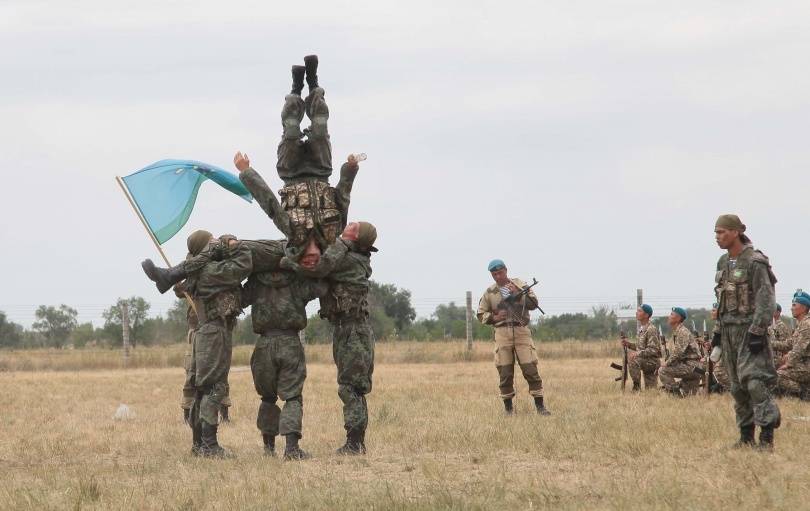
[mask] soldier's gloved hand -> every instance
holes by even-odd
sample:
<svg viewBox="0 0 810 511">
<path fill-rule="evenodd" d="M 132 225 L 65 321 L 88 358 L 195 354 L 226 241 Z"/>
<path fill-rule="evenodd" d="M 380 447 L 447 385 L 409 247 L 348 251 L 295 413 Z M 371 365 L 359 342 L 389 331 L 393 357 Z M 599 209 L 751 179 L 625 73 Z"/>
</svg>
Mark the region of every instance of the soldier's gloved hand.
<svg viewBox="0 0 810 511">
<path fill-rule="evenodd" d="M 183 420 L 186 424 L 190 425 L 191 419 L 190 414 L 191 416 L 191 410 L 187 408 L 183 408 Z"/>
<path fill-rule="evenodd" d="M 712 347 L 716 347 L 721 345 L 721 333 L 717 332 L 713 334 L 711 344 Z"/>
<path fill-rule="evenodd" d="M 749 351 L 753 354 L 758 354 L 764 349 L 766 341 L 766 335 L 759 335 L 748 332 L 747 335 L 747 340 Z"/>
</svg>

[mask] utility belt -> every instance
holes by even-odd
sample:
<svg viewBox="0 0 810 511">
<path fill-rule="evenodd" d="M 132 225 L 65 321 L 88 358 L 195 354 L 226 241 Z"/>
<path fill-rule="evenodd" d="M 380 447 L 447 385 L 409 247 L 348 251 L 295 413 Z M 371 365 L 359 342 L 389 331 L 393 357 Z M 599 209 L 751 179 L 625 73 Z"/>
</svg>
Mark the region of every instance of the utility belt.
<svg viewBox="0 0 810 511">
<path fill-rule="evenodd" d="M 279 336 L 290 336 L 299 337 L 299 330 L 293 329 L 268 329 L 261 333 L 261 336 L 268 338 Z"/>
<path fill-rule="evenodd" d="M 347 314 L 349 313 L 332 314 L 327 318 L 333 325 L 339 327 L 360 322 L 364 322 L 368 318 L 368 313 L 366 312 L 361 314 Z"/>
<path fill-rule="evenodd" d="M 527 325 L 521 322 L 507 322 L 497 325 L 495 325 L 495 328 L 515 328 L 526 327 Z"/>
</svg>

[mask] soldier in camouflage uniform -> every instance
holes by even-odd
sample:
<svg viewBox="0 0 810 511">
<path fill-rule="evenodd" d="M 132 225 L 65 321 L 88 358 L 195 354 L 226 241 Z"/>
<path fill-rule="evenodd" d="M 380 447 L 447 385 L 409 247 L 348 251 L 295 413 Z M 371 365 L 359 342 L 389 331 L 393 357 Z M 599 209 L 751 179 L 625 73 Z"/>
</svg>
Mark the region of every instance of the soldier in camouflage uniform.
<svg viewBox="0 0 810 511">
<path fill-rule="evenodd" d="M 622 345 L 632 351 L 628 352 L 628 371 L 633 382 L 633 391 L 639 391 L 641 387 L 641 376 L 643 372 L 645 389 L 655 389 L 657 385 L 657 372 L 660 366 L 660 341 L 657 330 L 650 321 L 653 311 L 652 307 L 646 303 L 637 309 L 636 316 L 638 324 L 638 342 L 634 344 L 623 338 Z"/>
<path fill-rule="evenodd" d="M 778 368 L 781 364 L 781 360 L 784 355 L 791 351 L 792 347 L 792 329 L 782 321 L 781 316 L 782 309 L 780 304 L 776 304 L 776 312 L 774 313 L 772 325 L 768 329 L 768 335 L 774 357 L 774 365 Z"/>
<path fill-rule="evenodd" d="M 218 241 L 224 253 L 222 261 L 210 261 L 201 268 L 189 274 L 185 285 L 192 298 L 200 325 L 195 335 L 193 346 L 192 369 L 195 388 L 195 399 L 191 413 L 194 443 L 197 448 L 192 451 L 203 456 L 224 457 L 231 455 L 218 444 L 217 433 L 219 422 L 219 411 L 223 401 L 228 395 L 228 376 L 231 364 L 232 334 L 237 315 L 241 313 L 241 287 L 239 283 L 247 277 L 251 268 L 251 251 L 242 243 L 231 237 L 223 237 Z M 206 245 L 214 241 L 209 232 L 197 231 L 190 236 L 191 253 L 195 255 L 202 249 L 197 242 L 192 243 L 191 238 L 198 240 L 207 237 Z"/>
<path fill-rule="evenodd" d="M 534 293 L 530 291 L 514 303 L 508 304 L 505 298 L 520 292 L 526 285 L 522 280 L 508 278 L 506 264 L 498 258 L 489 263 L 488 269 L 495 283 L 488 288 L 480 299 L 477 314 L 480 323 L 494 326 L 495 354 L 495 363 L 499 376 L 500 396 L 504 404 L 505 413 L 509 415 L 514 414 L 513 399 L 515 395 L 514 382 L 514 365 L 516 360 L 529 386 L 529 394 L 534 397 L 536 412 L 542 415 L 551 415 L 544 405 L 543 385 L 538 368 L 538 359 L 535 346 L 528 326 L 530 322 L 530 311 L 539 307 L 539 302 Z"/>
<path fill-rule="evenodd" d="M 307 459 L 311 456 L 299 447 L 298 443 L 302 436 L 303 402 L 302 394 L 306 375 L 306 364 L 304 350 L 299 334 L 307 325 L 306 305 L 309 301 L 326 293 L 327 287 L 325 282 L 302 278 L 289 271 L 253 273 L 245 285 L 243 299 L 245 306 L 250 303 L 253 329 L 259 335 L 250 362 L 255 389 L 261 398 L 257 419 L 257 428 L 261 431 L 266 455 L 275 455 L 275 437 L 280 434 L 286 438 L 284 457 L 289 460 Z M 282 410 L 276 403 L 278 398 L 285 402 Z"/>
<path fill-rule="evenodd" d="M 698 393 L 702 371 L 700 364 L 699 348 L 693 334 L 683 323 L 687 316 L 686 310 L 680 307 L 674 307 L 668 319 L 668 322 L 673 332 L 673 349 L 669 357 L 659 371 L 659 377 L 665 389 L 676 395 L 692 395 Z M 680 378 L 680 383 L 676 383 L 676 378 Z"/>
<path fill-rule="evenodd" d="M 803 292 L 797 292 L 794 296 L 791 309 L 793 317 L 797 319 L 798 325 L 790 338 L 792 349 L 783 356 L 778 371 L 777 389 L 781 394 L 795 396 L 805 400 L 810 400 L 810 313 L 810 294 Z"/>
<path fill-rule="evenodd" d="M 365 435 L 368 424 L 368 408 L 365 396 L 371 392 L 374 363 L 374 338 L 368 319 L 368 301 L 369 279 L 372 273 L 370 262 L 371 253 L 378 251 L 373 245 L 377 236 L 376 228 L 368 222 L 352 222 L 347 225 L 338 241 L 327 249 L 314 268 L 309 269 L 291 259 L 284 258 L 282 266 L 311 278 L 326 278 L 329 285 L 328 294 L 321 299 L 320 316 L 328 320 L 333 328 L 333 356 L 337 369 L 338 394 L 343 403 L 344 426 L 347 438 L 345 444 L 337 450 L 337 454 L 348 455 L 366 454 Z"/>
<path fill-rule="evenodd" d="M 770 391 L 777 379 L 772 355 L 767 336 L 767 327 L 771 322 L 775 308 L 774 287 L 776 280 L 767 257 L 761 252 L 754 249 L 749 238 L 744 234 L 746 227 L 736 215 L 723 215 L 718 218 L 715 228 L 716 240 L 720 248 L 727 251 L 718 261 L 715 288 L 719 305 L 719 320 L 716 325 L 712 340 L 712 346 L 722 346 L 723 357 L 731 385 L 731 393 L 735 401 L 736 422 L 740 430 L 740 438 L 735 447 L 754 446 L 755 425 L 760 427 L 759 447 L 770 451 L 773 447 L 774 431 L 781 423 L 780 411 Z"/>
</svg>

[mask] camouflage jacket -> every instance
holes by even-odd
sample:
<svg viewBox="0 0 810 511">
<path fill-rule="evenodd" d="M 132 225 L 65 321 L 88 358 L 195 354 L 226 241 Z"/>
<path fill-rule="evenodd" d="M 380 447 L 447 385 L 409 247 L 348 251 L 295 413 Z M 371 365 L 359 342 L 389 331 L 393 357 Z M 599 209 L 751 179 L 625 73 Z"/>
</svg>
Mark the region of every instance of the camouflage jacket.
<svg viewBox="0 0 810 511">
<path fill-rule="evenodd" d="M 660 339 L 657 330 L 651 322 L 644 326 L 640 326 L 638 333 L 638 338 L 636 348 L 639 357 L 646 359 L 657 359 L 661 358 Z"/>
<path fill-rule="evenodd" d="M 673 335 L 673 349 L 667 362 L 668 364 L 675 363 L 700 360 L 699 350 L 692 332 L 682 323 L 675 328 Z"/>
<path fill-rule="evenodd" d="M 530 317 L 529 312 L 538 306 L 537 298 L 532 289 L 528 292 L 529 300 L 525 296 L 511 306 L 507 308 L 507 318 L 496 322 L 493 318 L 499 306 L 504 300 L 498 285 L 495 283 L 488 287 L 479 301 L 477 316 L 481 323 L 491 325 L 498 327 L 513 324 L 523 326 L 527 326 L 530 322 Z M 509 280 L 519 289 L 525 288 L 526 283 L 519 279 L 515 278 Z"/>
<path fill-rule="evenodd" d="M 280 269 L 280 262 L 284 255 L 284 246 L 287 240 L 238 240 L 244 249 L 250 252 L 252 269 L 258 272 L 263 271 L 275 271 Z M 221 240 L 216 240 L 208 245 L 201 253 L 196 256 L 189 255 L 186 260 L 182 263 L 184 271 L 188 274 L 192 274 L 198 271 L 211 261 L 217 262 L 236 254 L 241 253 L 229 250 L 228 245 Z"/>
<path fill-rule="evenodd" d="M 806 315 L 798 324 L 791 337 L 792 347 L 785 357 L 787 357 L 786 364 L 793 367 L 810 363 L 810 315 Z"/>
<path fill-rule="evenodd" d="M 282 271 L 252 274 L 245 285 L 242 297 L 243 306 L 251 305 L 251 311 L 252 323 L 254 332 L 261 335 L 271 330 L 303 330 L 307 324 L 306 306 L 308 302 L 317 297 L 325 295 L 328 289 L 326 283 L 322 281 L 303 278 L 292 272 Z"/>
<path fill-rule="evenodd" d="M 772 351 L 779 353 L 788 353 L 792 348 L 792 335 L 791 328 L 780 319 L 774 322 L 774 324 L 768 328 L 768 336 L 770 340 Z"/>
<path fill-rule="evenodd" d="M 293 228 L 289 214 L 261 176 L 254 169 L 250 168 L 245 171 L 241 172 L 239 178 L 254 197 L 259 205 L 282 233 L 289 238 Z M 340 223 L 341 229 L 346 225 L 350 200 L 351 192 L 359 167 L 344 162 L 340 172 L 340 179 L 337 186 L 328 192 L 325 198 L 326 202 L 333 202 L 341 217 Z M 329 205 L 319 205 L 324 208 Z M 334 196 L 333 200 L 328 199 Z M 288 190 L 288 186 L 283 190 Z"/>
<path fill-rule="evenodd" d="M 200 269 L 189 275 L 187 279 L 188 289 L 192 294 L 201 324 L 218 319 L 230 320 L 241 313 L 241 282 L 250 274 L 252 267 L 251 249 L 244 243 L 238 240 L 234 246 L 226 249 L 223 261 L 209 261 Z"/>
<path fill-rule="evenodd" d="M 774 287 L 776 280 L 767 257 L 748 243 L 736 259 L 735 265 L 730 261 L 728 253 L 722 255 L 717 264 L 715 293 L 719 304 L 719 324 L 747 324 L 752 334 L 765 335 L 768 327 L 771 323 L 775 307 Z"/>
<path fill-rule="evenodd" d="M 323 253 L 319 262 L 313 270 L 307 270 L 286 258 L 282 262 L 282 267 L 293 270 L 305 277 L 320 279 L 325 278 L 330 286 L 327 294 L 321 298 L 321 305 L 320 316 L 333 322 L 346 318 L 365 318 L 368 314 L 368 304 L 367 299 L 369 287 L 369 279 L 372 273 L 370 262 L 370 253 L 359 251 L 351 241 L 339 239 Z"/>
</svg>

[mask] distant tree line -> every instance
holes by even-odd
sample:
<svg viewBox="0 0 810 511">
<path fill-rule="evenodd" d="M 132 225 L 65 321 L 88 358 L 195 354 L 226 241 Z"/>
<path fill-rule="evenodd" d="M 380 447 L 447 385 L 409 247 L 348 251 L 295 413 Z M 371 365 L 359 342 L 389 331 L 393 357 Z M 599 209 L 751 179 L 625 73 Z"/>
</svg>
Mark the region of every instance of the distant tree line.
<svg viewBox="0 0 810 511">
<path fill-rule="evenodd" d="M 52 306 L 40 305 L 35 312 L 36 320 L 29 330 L 8 320 L 4 312 L 0 311 L 0 348 L 77 347 L 93 346 L 114 348 L 122 346 L 122 304 L 127 303 L 130 326 L 130 337 L 132 346 L 170 344 L 185 341 L 187 329 L 186 318 L 188 304 L 183 300 L 177 300 L 165 315 L 149 316 L 150 305 L 143 297 L 133 297 L 119 299 L 102 313 L 104 324 L 97 328 L 91 323 L 77 323 L 78 311 L 66 305 Z M 372 281 L 369 294 L 370 322 L 377 340 L 413 340 L 422 341 L 466 338 L 466 307 L 453 302 L 438 305 L 428 318 L 417 318 L 411 299 L 411 291 Z M 589 313 L 568 313 L 541 317 L 530 325 L 534 339 L 541 341 L 558 341 L 568 339 L 593 340 L 617 338 L 622 329 L 632 338 L 636 330 L 635 320 L 621 320 L 613 309 L 595 306 Z M 306 341 L 310 343 L 328 343 L 331 339 L 330 324 L 316 315 L 311 316 L 305 332 Z M 256 337 L 252 330 L 251 320 L 249 312 L 239 318 L 233 336 L 234 344 L 253 344 Z M 697 330 L 702 331 L 704 318 L 710 331 L 713 325 L 707 309 L 689 309 L 686 323 L 691 329 L 693 319 Z M 492 328 L 473 319 L 473 337 L 478 340 L 492 339 Z M 657 318 L 652 321 L 657 326 L 661 325 L 666 336 L 670 333 L 665 318 Z"/>
</svg>

